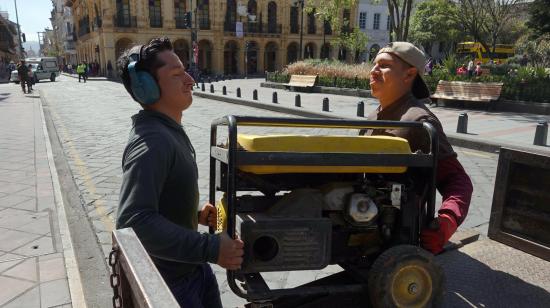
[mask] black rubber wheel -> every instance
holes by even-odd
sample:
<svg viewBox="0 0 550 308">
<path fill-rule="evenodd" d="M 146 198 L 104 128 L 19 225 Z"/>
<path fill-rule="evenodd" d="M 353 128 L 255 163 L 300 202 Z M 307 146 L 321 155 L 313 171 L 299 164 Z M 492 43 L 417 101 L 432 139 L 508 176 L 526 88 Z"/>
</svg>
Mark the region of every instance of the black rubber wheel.
<svg viewBox="0 0 550 308">
<path fill-rule="evenodd" d="M 50 77 L 50 81 L 53 82 L 55 82 L 56 77 L 55 74 L 52 74 Z"/>
<path fill-rule="evenodd" d="M 369 272 L 368 283 L 369 294 L 370 300 L 374 307 L 441 307 L 443 298 L 445 290 L 445 278 L 441 267 L 434 262 L 434 256 L 428 252 L 419 247 L 408 245 L 400 245 L 391 248 L 382 253 L 374 262 Z"/>
</svg>

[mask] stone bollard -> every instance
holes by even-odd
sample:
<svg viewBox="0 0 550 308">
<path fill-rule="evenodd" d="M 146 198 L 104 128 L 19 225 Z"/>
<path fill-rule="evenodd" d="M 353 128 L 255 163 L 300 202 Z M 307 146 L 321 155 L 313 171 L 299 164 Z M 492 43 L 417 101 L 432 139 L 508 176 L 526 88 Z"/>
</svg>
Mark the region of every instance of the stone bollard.
<svg viewBox="0 0 550 308">
<path fill-rule="evenodd" d="M 277 104 L 278 104 L 278 96 L 277 92 L 273 92 L 272 97 L 272 103 Z"/>
<path fill-rule="evenodd" d="M 201 91 L 204 92 L 205 92 L 205 86 L 204 81 L 201 85 Z"/>
<path fill-rule="evenodd" d="M 258 100 L 258 91 L 255 89 L 254 88 L 253 95 L 253 100 Z"/>
<path fill-rule="evenodd" d="M 543 146 L 547 146 L 548 129 L 548 123 L 546 122 L 539 122 L 536 128 L 535 136 L 533 145 Z"/>
<path fill-rule="evenodd" d="M 458 118 L 458 121 L 457 128 L 456 132 L 459 133 L 467 134 L 468 118 L 468 117 L 467 113 L 461 113 Z"/>
<path fill-rule="evenodd" d="M 239 88 L 237 88 L 236 93 L 237 97 L 240 98 L 241 96 L 241 89 Z"/>
<path fill-rule="evenodd" d="M 210 93 L 214 93 L 214 85 L 212 84 L 210 84 Z"/>
<path fill-rule="evenodd" d="M 222 88 L 222 93 L 223 95 L 227 95 L 227 90 L 225 84 Z"/>
<path fill-rule="evenodd" d="M 329 112 L 329 100 L 328 98 L 324 98 L 323 101 L 322 111 L 327 112 Z"/>
<path fill-rule="evenodd" d="M 364 114 L 364 109 L 365 105 L 363 101 L 360 101 L 357 105 L 357 117 L 362 117 L 366 116 Z"/>
<path fill-rule="evenodd" d="M 301 96 L 298 94 L 296 94 L 295 97 L 295 106 L 297 107 L 301 107 Z"/>
</svg>

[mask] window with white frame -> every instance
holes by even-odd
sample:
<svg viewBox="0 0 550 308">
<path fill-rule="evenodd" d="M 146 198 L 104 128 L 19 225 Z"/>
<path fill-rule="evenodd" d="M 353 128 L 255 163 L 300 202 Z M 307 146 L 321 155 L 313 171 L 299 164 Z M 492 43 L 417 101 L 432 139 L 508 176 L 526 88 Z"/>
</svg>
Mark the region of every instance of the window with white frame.
<svg viewBox="0 0 550 308">
<path fill-rule="evenodd" d="M 359 17 L 359 25 L 360 29 L 366 29 L 366 26 L 367 12 L 360 12 Z"/>
<path fill-rule="evenodd" d="M 374 15 L 373 24 L 373 28 L 374 30 L 378 30 L 380 27 L 380 15 L 379 13 L 375 13 Z"/>
</svg>

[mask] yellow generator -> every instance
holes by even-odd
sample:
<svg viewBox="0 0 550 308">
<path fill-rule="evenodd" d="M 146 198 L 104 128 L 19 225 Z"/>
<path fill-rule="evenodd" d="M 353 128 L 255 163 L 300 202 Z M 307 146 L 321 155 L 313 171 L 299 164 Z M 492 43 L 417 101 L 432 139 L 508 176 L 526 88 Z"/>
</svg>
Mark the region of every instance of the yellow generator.
<svg viewBox="0 0 550 308">
<path fill-rule="evenodd" d="M 434 128 L 429 123 L 409 122 L 371 121 L 226 116 L 213 122 L 211 134 L 210 185 L 209 198 L 213 205 L 217 196 L 218 225 L 216 232 L 226 232 L 233 238 L 240 237 L 245 243 L 244 260 L 240 271 L 227 271 L 228 284 L 235 294 L 248 300 L 251 307 L 427 307 L 441 303 L 444 287 L 444 279 L 441 269 L 433 261 L 433 256 L 419 247 L 420 230 L 434 224 L 435 200 L 435 176 L 438 143 Z M 247 135 L 237 133 L 241 127 L 274 127 L 364 130 L 369 129 L 413 129 L 424 130 L 431 143 L 430 153 L 412 152 L 406 139 L 387 136 L 310 135 Z M 330 264 L 339 264 L 343 271 L 298 287 L 286 289 L 270 289 L 261 275 L 266 272 L 321 270 Z M 227 131 L 227 136 L 218 136 L 221 126 Z M 219 137 L 227 137 L 227 141 L 220 144 Z"/>
</svg>

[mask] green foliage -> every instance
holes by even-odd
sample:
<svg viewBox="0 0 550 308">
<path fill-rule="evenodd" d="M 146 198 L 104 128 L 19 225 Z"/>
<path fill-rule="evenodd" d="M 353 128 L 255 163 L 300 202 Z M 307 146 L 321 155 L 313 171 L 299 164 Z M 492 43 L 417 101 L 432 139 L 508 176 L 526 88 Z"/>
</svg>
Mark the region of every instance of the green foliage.
<svg viewBox="0 0 550 308">
<path fill-rule="evenodd" d="M 447 69 L 448 73 L 452 75 L 456 73 L 456 69 L 461 65 L 465 63 L 454 54 L 449 54 L 443 61 L 443 66 Z"/>
<path fill-rule="evenodd" d="M 550 67 L 550 33 L 548 33 L 539 37 L 535 39 L 530 39 L 529 35 L 526 35 L 519 39 L 517 43 L 517 52 L 527 55 L 529 62 L 533 65 L 537 67 Z"/>
<path fill-rule="evenodd" d="M 550 0 L 534 0 L 530 5 L 529 11 L 530 15 L 529 22 L 528 20 L 527 25 L 533 32 L 533 37 L 537 37 L 546 34 L 550 34 Z"/>
<path fill-rule="evenodd" d="M 347 49 L 352 52 L 352 56 L 354 57 L 354 61 L 356 56 L 366 50 L 368 42 L 368 36 L 357 27 L 353 29 L 353 32 L 347 33 L 342 33 L 337 40 L 337 45 L 343 46 Z"/>
<path fill-rule="evenodd" d="M 346 9 L 350 9 L 356 5 L 357 5 L 358 0 L 318 0 L 316 1 L 306 1 L 306 6 L 305 11 L 309 13 L 314 11 L 317 16 L 320 20 L 325 20 L 331 25 L 332 29 L 339 29 L 350 21 L 344 21 L 340 18 L 343 10 Z"/>
<path fill-rule="evenodd" d="M 410 40 L 414 43 L 422 45 L 426 50 L 430 49 L 432 42 L 439 41 L 451 42 L 456 41 L 460 38 L 461 34 L 459 30 L 459 25 L 454 17 L 457 13 L 457 6 L 446 0 L 428 0 L 417 5 L 415 13 L 411 18 Z"/>
</svg>

